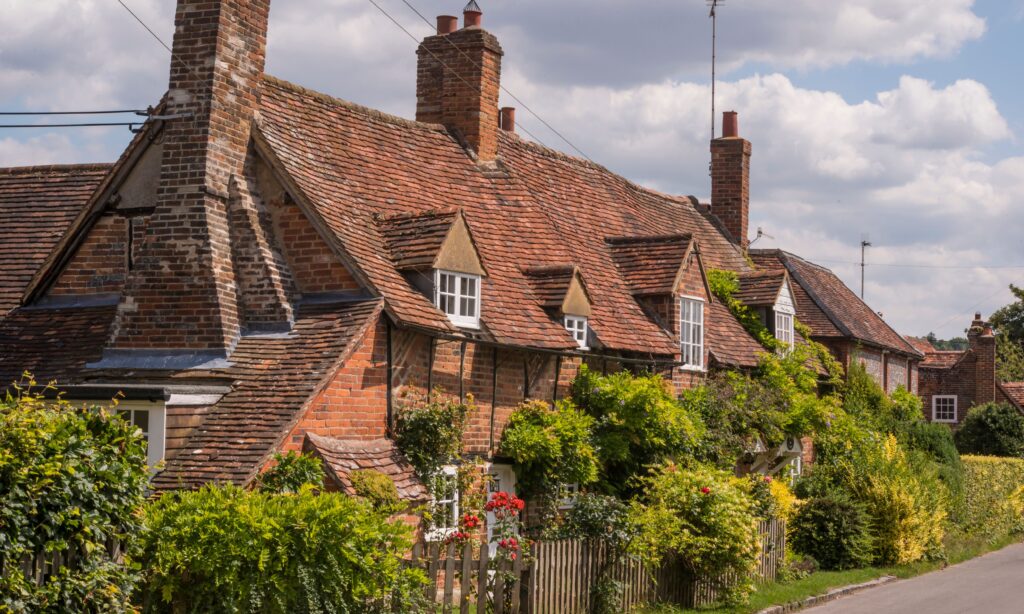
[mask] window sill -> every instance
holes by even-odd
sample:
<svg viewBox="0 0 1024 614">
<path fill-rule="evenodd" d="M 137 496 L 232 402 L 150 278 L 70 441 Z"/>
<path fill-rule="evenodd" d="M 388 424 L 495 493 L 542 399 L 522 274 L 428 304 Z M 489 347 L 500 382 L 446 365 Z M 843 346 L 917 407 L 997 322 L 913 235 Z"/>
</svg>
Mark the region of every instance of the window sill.
<svg viewBox="0 0 1024 614">
<path fill-rule="evenodd" d="M 424 541 L 428 543 L 436 543 L 443 542 L 456 532 L 456 529 L 436 529 L 424 533 Z"/>
<path fill-rule="evenodd" d="M 696 366 L 687 365 L 679 367 L 683 371 L 697 373 L 705 373 L 707 372 L 706 368 L 701 366 Z"/>
</svg>

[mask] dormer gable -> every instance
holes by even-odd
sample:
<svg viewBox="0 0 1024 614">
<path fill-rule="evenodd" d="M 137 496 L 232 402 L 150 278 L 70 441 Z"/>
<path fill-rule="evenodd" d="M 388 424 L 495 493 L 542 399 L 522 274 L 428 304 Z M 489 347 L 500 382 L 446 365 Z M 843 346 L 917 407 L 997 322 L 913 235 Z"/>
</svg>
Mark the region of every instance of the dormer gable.
<svg viewBox="0 0 1024 614">
<path fill-rule="evenodd" d="M 777 339 L 790 347 L 794 345 L 796 338 L 795 329 L 796 302 L 792 291 L 789 276 L 785 270 L 773 270 L 771 271 L 745 274 L 739 277 L 739 288 L 734 297 L 757 314 Z"/>
<path fill-rule="evenodd" d="M 592 309 L 592 302 L 590 294 L 581 272 L 578 267 L 571 265 L 556 265 L 550 266 L 527 267 L 522 270 L 529 281 L 534 292 L 542 307 L 553 312 L 559 316 L 568 316 L 590 317 Z"/>
<path fill-rule="evenodd" d="M 609 237 L 604 240 L 610 250 L 619 274 L 633 295 L 638 297 L 667 296 L 699 293 L 710 299 L 711 295 L 697 243 L 691 234 L 638 237 Z M 696 284 L 687 282 L 696 280 L 690 267 L 696 263 L 700 281 Z M 694 285 L 703 286 L 697 289 Z"/>
<path fill-rule="evenodd" d="M 404 272 L 424 272 L 434 269 L 481 276 L 487 275 L 468 224 L 461 210 L 448 209 L 418 213 L 378 216 L 376 221 L 397 269 Z"/>
</svg>

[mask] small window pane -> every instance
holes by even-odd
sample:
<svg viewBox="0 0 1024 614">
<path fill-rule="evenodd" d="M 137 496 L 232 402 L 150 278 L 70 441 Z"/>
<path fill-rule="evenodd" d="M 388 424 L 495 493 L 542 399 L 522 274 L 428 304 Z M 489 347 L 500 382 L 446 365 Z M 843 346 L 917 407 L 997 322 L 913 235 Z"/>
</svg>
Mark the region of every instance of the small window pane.
<svg viewBox="0 0 1024 614">
<path fill-rule="evenodd" d="M 133 414 L 135 425 L 145 433 L 149 432 L 149 411 L 134 411 Z"/>
</svg>

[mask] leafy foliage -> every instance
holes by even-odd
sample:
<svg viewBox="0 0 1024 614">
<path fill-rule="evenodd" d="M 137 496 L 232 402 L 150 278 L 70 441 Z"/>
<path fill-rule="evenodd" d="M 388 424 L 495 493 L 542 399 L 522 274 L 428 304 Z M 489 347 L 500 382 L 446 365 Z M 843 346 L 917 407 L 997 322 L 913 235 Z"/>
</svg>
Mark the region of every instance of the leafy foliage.
<svg viewBox="0 0 1024 614">
<path fill-rule="evenodd" d="M 528 497 L 542 495 L 555 496 L 562 484 L 575 483 L 584 486 L 597 480 L 598 470 L 597 456 L 590 439 L 594 419 L 581 411 L 570 401 L 562 400 L 553 408 L 544 401 L 532 401 L 524 403 L 511 415 L 502 437 L 501 450 L 503 454 L 513 459 L 521 493 Z"/>
<path fill-rule="evenodd" d="M 391 478 L 379 471 L 372 469 L 360 469 L 351 472 L 349 476 L 356 495 L 364 499 L 372 505 L 374 509 L 385 514 L 393 514 L 399 512 L 405 507 L 400 498 L 396 485 Z"/>
<path fill-rule="evenodd" d="M 601 469 L 600 488 L 608 493 L 625 495 L 636 492 L 634 478 L 642 476 L 648 467 L 673 458 L 686 458 L 692 455 L 704 430 L 699 415 L 675 398 L 669 384 L 657 375 L 634 376 L 625 372 L 602 376 L 583 365 L 572 384 L 572 401 L 594 419 L 593 437 Z"/>
<path fill-rule="evenodd" d="M 996 338 L 996 377 L 1001 382 L 1024 381 L 1024 342 L 1016 342 L 1012 340 L 1005 334 L 998 334 Z"/>
<path fill-rule="evenodd" d="M 969 348 L 969 342 L 967 338 L 963 337 L 957 337 L 947 340 L 938 339 L 934 332 L 930 332 L 926 337 L 927 341 L 937 350 L 944 351 L 963 351 Z"/>
<path fill-rule="evenodd" d="M 755 503 L 742 485 L 727 472 L 697 465 L 689 469 L 668 463 L 643 480 L 644 498 L 633 502 L 629 520 L 638 527 L 638 534 L 629 549 L 654 568 L 667 557 L 676 556 L 691 572 L 716 584 L 731 601 L 739 600 L 752 590 L 751 574 L 756 565 L 760 549 Z M 726 577 L 740 578 L 734 585 L 728 582 Z"/>
<path fill-rule="evenodd" d="M 259 486 L 262 491 L 273 493 L 294 493 L 299 491 L 303 486 L 310 485 L 322 490 L 325 476 L 321 460 L 315 456 L 293 452 L 289 452 L 285 455 L 279 454 L 274 454 L 274 466 L 263 473 L 259 481 Z"/>
<path fill-rule="evenodd" d="M 1024 460 L 1015 458 L 1004 458 L 973 456 L 964 456 L 963 461 L 967 476 L 966 505 L 967 510 L 960 525 L 962 531 L 970 535 L 999 536 L 1024 531 Z"/>
<path fill-rule="evenodd" d="M 0 581 L 0 610 L 44 612 L 121 612 L 130 610 L 129 597 L 137 577 L 130 565 L 112 561 L 107 549 L 106 540 L 115 540 L 131 552 L 140 529 L 139 516 L 149 475 L 145 445 L 139 429 L 101 409 L 74 406 L 63 400 L 49 401 L 30 390 L 34 384 L 29 377 L 22 388 L 0 402 L 0 563 L 6 569 Z M 39 588 L 16 570 L 23 557 L 72 551 L 80 561 L 73 568 L 63 570 Z"/>
<path fill-rule="evenodd" d="M 601 539 L 616 549 L 623 550 L 631 543 L 636 534 L 636 527 L 630 524 L 628 518 L 629 506 L 616 497 L 592 493 L 580 494 L 575 500 L 574 506 L 564 514 L 561 524 L 553 528 L 547 537 L 553 539 Z"/>
<path fill-rule="evenodd" d="M 908 449 L 919 452 L 935 462 L 939 478 L 948 490 L 949 498 L 948 504 L 951 521 L 957 522 L 967 513 L 964 507 L 965 469 L 954 442 L 953 433 L 946 425 L 921 421 L 917 421 L 906 426 L 902 432 L 897 435 Z"/>
<path fill-rule="evenodd" d="M 954 437 L 958 450 L 963 454 L 1016 457 L 1024 456 L 1024 415 L 1006 403 L 988 403 L 971 409 Z"/>
<path fill-rule="evenodd" d="M 1009 340 L 1019 344 L 1024 344 L 1024 287 L 1018 287 L 1011 284 L 1010 289 L 1016 300 L 998 310 L 990 317 L 991 324 L 1003 335 Z"/>
<path fill-rule="evenodd" d="M 872 561 L 871 548 L 872 538 L 867 515 L 862 504 L 853 501 L 839 493 L 814 497 L 802 503 L 790 526 L 790 542 L 795 552 L 812 557 L 823 569 L 830 570 L 852 569 L 868 565 Z"/>
<path fill-rule="evenodd" d="M 146 571 L 145 612 L 203 611 L 233 613 L 324 613 L 409 611 L 413 599 L 422 594 L 423 573 L 402 566 L 402 556 L 411 546 L 411 528 L 400 522 L 392 522 L 365 502 L 336 493 L 315 494 L 309 486 L 296 493 L 281 495 L 245 490 L 232 486 L 208 486 L 198 491 L 167 494 L 147 509 L 146 520 L 149 530 L 145 538 L 142 558 Z"/>
<path fill-rule="evenodd" d="M 396 444 L 414 467 L 419 477 L 429 486 L 442 467 L 458 457 L 461 451 L 462 438 L 473 401 L 471 395 L 464 404 L 452 399 L 445 399 L 438 393 L 433 393 L 424 405 L 401 408 L 398 412 L 395 435 Z"/>
</svg>

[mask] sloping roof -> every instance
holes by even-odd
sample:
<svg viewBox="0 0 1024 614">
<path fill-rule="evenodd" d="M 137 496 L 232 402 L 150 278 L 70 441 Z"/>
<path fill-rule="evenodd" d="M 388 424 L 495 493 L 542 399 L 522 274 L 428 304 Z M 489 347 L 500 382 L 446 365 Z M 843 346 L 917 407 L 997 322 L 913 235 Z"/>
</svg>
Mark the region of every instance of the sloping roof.
<svg viewBox="0 0 1024 614">
<path fill-rule="evenodd" d="M 247 483 L 287 433 L 317 389 L 326 384 L 325 379 L 345 359 L 380 312 L 380 300 L 300 306 L 293 329 L 290 334 L 243 337 L 231 357 L 232 366 L 212 371 L 207 375 L 233 381 L 232 390 L 217 402 L 187 441 L 183 449 L 153 480 L 154 489 L 190 488 L 209 482 Z M 186 373 L 186 377 L 196 377 L 195 373 Z"/>
<path fill-rule="evenodd" d="M 392 440 L 382 439 L 368 441 L 362 440 L 341 440 L 307 434 L 303 450 L 314 452 L 324 460 L 330 473 L 343 492 L 350 495 L 357 495 L 351 481 L 351 472 L 363 469 L 375 470 L 389 477 L 394 483 L 401 499 L 412 502 L 428 501 L 430 497 L 425 486 L 416 476 L 413 467 L 397 448 Z"/>
<path fill-rule="evenodd" d="M 17 307 L 28 284 L 76 217 L 82 210 L 111 167 L 108 163 L 87 165 L 44 166 L 0 169 L 0 217 L 3 221 L 3 229 L 0 233 L 0 316 Z"/>
<path fill-rule="evenodd" d="M 1006 397 L 1020 409 L 1024 412 L 1024 382 L 1004 382 L 999 384 L 999 386 Z"/>
<path fill-rule="evenodd" d="M 939 351 L 925 338 L 903 335 L 905 339 L 922 354 L 926 355 L 930 353 Z"/>
<path fill-rule="evenodd" d="M 942 369 L 949 369 L 956 365 L 963 357 L 967 355 L 968 351 L 942 351 L 934 350 L 925 354 L 925 358 L 920 365 L 921 368 Z"/>
<path fill-rule="evenodd" d="M 541 305 L 547 309 L 556 309 L 562 307 L 574 276 L 578 274 L 578 269 L 573 265 L 553 265 L 538 267 L 526 267 L 523 271 L 529 281 L 536 296 Z M 587 291 L 584 282 L 584 291 Z"/>
<path fill-rule="evenodd" d="M 685 259 L 693 244 L 692 235 L 644 236 L 609 237 L 605 239 L 620 275 L 625 280 L 634 296 L 670 294 L 675 290 L 674 286 Z"/>
<path fill-rule="evenodd" d="M 733 297 L 748 306 L 768 306 L 775 305 L 787 277 L 785 270 L 776 270 L 739 275 L 739 289 Z"/>
<path fill-rule="evenodd" d="M 693 235 L 710 266 L 742 271 L 750 269 L 741 251 L 726 238 L 713 219 L 690 198 L 667 196 L 639 187 L 597 165 L 526 142 L 503 130 L 499 135 L 500 162 L 495 169 L 478 166 L 442 126 L 409 121 L 337 100 L 270 77 L 265 80 L 256 138 L 261 150 L 298 193 L 296 198 L 313 209 L 333 234 L 338 247 L 351 257 L 353 268 L 385 298 L 391 313 L 402 324 L 452 331 L 447 319 L 407 281 L 391 259 L 382 230 L 372 220 L 397 214 L 419 215 L 445 209 L 460 209 L 471 229 L 488 277 L 484 280 L 481 322 L 497 343 L 567 350 L 577 347 L 570 334 L 543 309 L 523 268 L 574 263 L 579 266 L 595 301 L 589 324 L 610 350 L 661 355 L 677 353 L 674 341 L 635 302 L 630 285 L 618 274 L 604 236 Z"/>
<path fill-rule="evenodd" d="M 707 304 L 707 310 L 705 316 L 706 340 L 712 356 L 717 362 L 724 365 L 744 367 L 757 367 L 759 356 L 766 351 L 743 327 L 732 315 L 726 306 L 717 301 L 712 301 Z"/>
<path fill-rule="evenodd" d="M 751 250 L 750 254 L 755 264 L 765 269 L 786 269 L 798 290 L 794 289 L 798 318 L 819 337 L 846 337 L 875 346 L 913 356 L 921 356 L 920 352 L 886 323 L 883 319 L 857 296 L 831 270 L 781 250 Z"/>
<path fill-rule="evenodd" d="M 378 217 L 381 234 L 389 249 L 396 267 L 401 270 L 422 270 L 431 268 L 458 214 L 456 210 L 449 209 L 415 214 L 400 214 Z"/>
<path fill-rule="evenodd" d="M 17 309 L 0 320 L 0 390 L 20 378 L 23 372 L 31 373 L 39 383 L 54 381 L 65 383 L 78 379 L 80 371 L 86 364 L 100 359 L 116 310 L 116 304 L 60 309 Z"/>
</svg>

